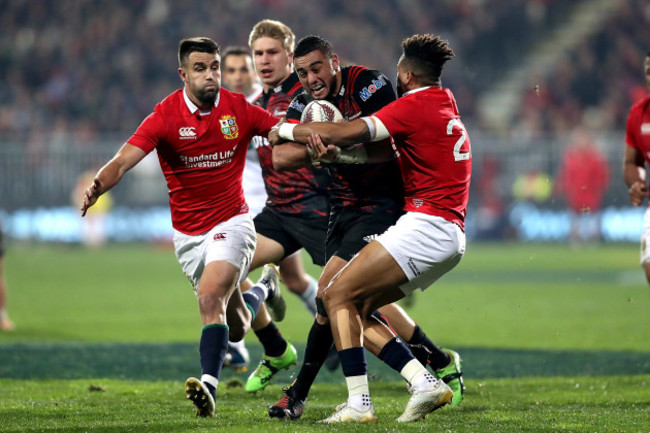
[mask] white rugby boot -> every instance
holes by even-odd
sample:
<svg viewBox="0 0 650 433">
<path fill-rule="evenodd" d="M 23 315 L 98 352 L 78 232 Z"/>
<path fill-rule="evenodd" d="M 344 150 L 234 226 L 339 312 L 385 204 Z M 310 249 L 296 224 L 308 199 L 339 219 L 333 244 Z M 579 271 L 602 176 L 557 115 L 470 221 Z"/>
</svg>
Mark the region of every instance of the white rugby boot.
<svg viewBox="0 0 650 433">
<path fill-rule="evenodd" d="M 409 390 L 412 394 L 403 413 L 395 420 L 398 422 L 411 422 L 424 419 L 426 415 L 443 406 L 450 403 L 453 397 L 453 392 L 450 387 L 441 380 L 437 379 L 431 388 L 425 388 L 415 389 L 411 387 Z"/>
<path fill-rule="evenodd" d="M 377 423 L 377 418 L 373 404 L 369 405 L 365 410 L 361 411 L 351 407 L 346 402 L 337 406 L 335 413 L 320 422 L 329 424 L 340 423 Z"/>
</svg>

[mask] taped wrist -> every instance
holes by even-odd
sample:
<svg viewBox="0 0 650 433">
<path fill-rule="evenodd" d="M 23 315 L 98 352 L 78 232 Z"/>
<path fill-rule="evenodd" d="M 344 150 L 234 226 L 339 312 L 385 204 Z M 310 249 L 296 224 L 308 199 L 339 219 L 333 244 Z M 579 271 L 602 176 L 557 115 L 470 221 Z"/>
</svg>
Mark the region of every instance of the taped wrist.
<svg viewBox="0 0 650 433">
<path fill-rule="evenodd" d="M 368 161 L 368 157 L 367 152 L 364 146 L 360 146 L 352 148 L 343 149 L 336 158 L 332 161 L 336 163 L 347 164 L 355 164 L 364 163 Z"/>
<path fill-rule="evenodd" d="M 283 123 L 280 127 L 278 131 L 279 136 L 283 139 L 290 141 L 294 141 L 293 129 L 298 125 L 295 124 L 287 123 Z"/>
</svg>

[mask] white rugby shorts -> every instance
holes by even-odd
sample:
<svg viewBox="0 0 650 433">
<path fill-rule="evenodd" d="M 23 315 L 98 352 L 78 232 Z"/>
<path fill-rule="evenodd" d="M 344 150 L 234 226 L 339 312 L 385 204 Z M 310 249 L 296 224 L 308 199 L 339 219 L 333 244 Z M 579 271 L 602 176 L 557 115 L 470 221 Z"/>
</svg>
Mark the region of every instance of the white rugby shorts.
<svg viewBox="0 0 650 433">
<path fill-rule="evenodd" d="M 376 239 L 394 258 L 408 278 L 408 282 L 400 285 L 400 289 L 407 295 L 417 289 L 423 291 L 459 263 L 465 252 L 466 241 L 465 234 L 459 226 L 442 218 L 418 212 L 408 212 L 399 218 L 397 222 Z"/>
<path fill-rule="evenodd" d="M 262 211 L 266 204 L 267 196 L 261 168 L 256 147 L 251 147 L 248 151 L 243 174 L 243 188 L 246 201 L 249 207 L 249 211 L 253 218 Z"/>
<path fill-rule="evenodd" d="M 209 263 L 215 261 L 225 261 L 235 266 L 240 272 L 238 284 L 242 282 L 247 276 L 255 250 L 257 238 L 253 221 L 249 213 L 234 216 L 229 220 L 219 224 L 206 233 L 198 235 L 188 235 L 175 230 L 173 239 L 176 256 L 185 274 L 192 285 L 196 294 L 204 267 Z"/>
<path fill-rule="evenodd" d="M 650 207 L 644 212 L 643 228 L 641 237 L 640 250 L 640 261 L 642 265 L 649 261 L 650 261 Z"/>
</svg>

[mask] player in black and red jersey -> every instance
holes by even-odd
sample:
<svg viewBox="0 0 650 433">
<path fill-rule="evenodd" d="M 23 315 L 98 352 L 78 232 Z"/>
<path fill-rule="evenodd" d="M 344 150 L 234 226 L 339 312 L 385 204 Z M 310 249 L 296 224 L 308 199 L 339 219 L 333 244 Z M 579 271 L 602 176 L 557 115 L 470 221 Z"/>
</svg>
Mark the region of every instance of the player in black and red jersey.
<svg viewBox="0 0 650 433">
<path fill-rule="evenodd" d="M 443 378 L 434 378 L 413 356 L 406 345 L 371 317 L 375 309 L 396 301 L 415 290 L 424 290 L 459 263 L 465 251 L 464 221 L 466 213 L 471 173 L 471 145 L 451 91 L 441 87 L 442 66 L 455 55 L 447 43 L 438 36 L 424 34 L 405 39 L 402 43 L 403 53 L 398 63 L 397 85 L 400 98 L 372 115 L 337 124 L 327 123 L 283 124 L 269 133 L 269 142 L 276 146 L 284 141 L 308 144 L 309 153 L 317 161 L 323 158 L 340 163 L 368 163 L 396 151 L 404 183 L 405 213 L 396 223 L 362 249 L 319 295 L 330 320 L 349 393 L 347 402 L 338 406 L 334 414 L 325 419 L 324 423 L 359 422 L 376 422 L 377 418 L 370 398 L 364 350 L 367 338 L 373 340 L 371 350 L 407 380 L 411 397 L 403 413 L 396 421 L 409 422 L 421 420 L 430 412 L 452 401 L 454 394 Z M 378 147 L 389 150 L 376 159 Z"/>
<path fill-rule="evenodd" d="M 281 276 L 288 288 L 302 285 L 305 289 L 300 295 L 304 302 L 313 304 L 317 288 L 316 281 L 303 271 L 299 250 L 304 247 L 316 265 L 323 266 L 325 262 L 325 235 L 327 227 L 328 203 L 327 190 L 329 175 L 325 170 L 308 167 L 292 172 L 281 172 L 274 170 L 272 162 L 272 150 L 265 137 L 254 137 L 253 144 L 257 150 L 268 199 L 265 207 L 254 219 L 257 236 L 257 247 L 251 266 L 254 269 L 267 263 L 279 263 Z M 284 117 L 291 100 L 303 90 L 292 66 L 295 37 L 291 29 L 279 21 L 263 20 L 256 24 L 250 34 L 249 41 L 257 73 L 263 85 L 263 91 L 255 103 L 278 117 Z M 265 349 L 263 359 L 247 380 L 245 390 L 255 392 L 266 387 L 275 373 L 296 363 L 297 355 L 295 348 L 281 336 L 278 329 L 263 308 L 253 323 L 252 328 Z M 287 281 L 291 278 L 299 281 Z"/>
<path fill-rule="evenodd" d="M 326 243 L 327 263 L 319 281 L 318 314 L 309 334 L 304 361 L 296 380 L 285 392 L 285 396 L 268 410 L 271 417 L 296 419 L 300 417 L 310 388 L 333 342 L 333 338 L 320 295 L 332 279 L 360 250 L 397 221 L 402 214 L 404 191 L 397 161 L 393 159 L 387 162 L 356 164 L 327 164 L 333 180 L 330 189 L 330 219 Z M 307 36 L 298 42 L 294 55 L 294 66 L 305 91 L 292 101 L 286 117 L 289 122 L 297 124 L 305 106 L 314 99 L 326 99 L 337 106 L 347 121 L 372 114 L 395 100 L 395 93 L 389 80 L 382 72 L 357 65 L 341 68 L 338 57 L 327 40 L 317 36 Z M 457 392 L 456 405 L 461 401 L 463 385 L 460 366 L 460 358 L 456 352 L 436 346 L 412 320 L 397 305 L 388 304 L 379 311 L 396 333 L 415 349 L 426 347 L 424 357 L 418 356 L 421 362 L 428 363 L 439 377 L 444 377 Z M 274 162 L 278 168 L 291 169 L 311 164 L 311 158 L 304 145 L 290 142 L 274 147 Z M 389 354 L 376 352 L 384 361 Z M 365 346 L 373 352 L 371 338 L 365 337 L 371 347 Z"/>
</svg>

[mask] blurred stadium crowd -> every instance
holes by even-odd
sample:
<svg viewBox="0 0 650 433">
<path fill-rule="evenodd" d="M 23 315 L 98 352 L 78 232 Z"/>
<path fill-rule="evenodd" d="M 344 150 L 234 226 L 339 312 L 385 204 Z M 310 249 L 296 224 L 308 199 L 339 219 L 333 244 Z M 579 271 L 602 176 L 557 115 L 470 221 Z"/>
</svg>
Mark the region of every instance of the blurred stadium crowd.
<svg viewBox="0 0 650 433">
<path fill-rule="evenodd" d="M 288 23 L 298 37 L 318 33 L 331 41 L 344 64 L 355 63 L 382 70 L 393 79 L 402 39 L 415 33 L 434 32 L 449 40 L 456 54 L 443 76 L 443 85 L 453 90 L 472 138 L 474 161 L 473 191 L 470 205 L 497 217 L 491 229 L 501 232 L 511 202 L 524 201 L 549 204 L 556 209 L 568 205 L 553 182 L 560 174 L 562 155 L 578 129 L 585 129 L 591 136 L 593 147 L 603 152 L 612 182 L 604 186 L 605 204 L 626 206 L 626 199 L 617 187 L 622 186 L 620 168 L 625 120 L 631 104 L 645 94 L 641 63 L 650 46 L 650 4 L 645 0 L 522 0 L 378 0 L 370 1 L 236 0 L 179 2 L 171 0 L 62 0 L 52 1 L 0 0 L 0 160 L 0 211 L 28 207 L 69 205 L 69 195 L 80 172 L 111 155 L 162 98 L 181 85 L 177 70 L 176 50 L 180 38 L 199 35 L 211 37 L 222 46 L 245 45 L 254 23 L 268 17 Z M 498 126 L 488 114 L 503 102 L 490 96 L 502 88 L 515 94 L 508 114 Z M 522 86 L 507 87 L 513 71 L 526 70 Z M 128 206 L 141 204 L 129 188 L 117 201 Z M 544 45 L 554 53 L 538 68 L 534 60 L 543 56 Z M 586 24 L 577 18 L 586 10 L 596 18 Z M 149 195 L 152 203 L 164 205 L 164 191 L 158 196 Z M 564 44 L 574 29 L 578 36 L 573 44 Z M 588 26 L 581 34 L 579 25 Z"/>
<path fill-rule="evenodd" d="M 453 90 L 465 114 L 464 123 L 490 129 L 476 110 L 476 98 L 502 75 L 530 55 L 536 43 L 550 35 L 551 30 L 565 20 L 577 2 L 554 0 L 533 0 L 514 2 L 507 0 L 449 0 L 432 2 L 425 0 L 330 1 L 305 3 L 300 0 L 249 0 L 176 2 L 169 0 L 112 1 L 108 0 L 62 0 L 54 2 L 36 2 L 25 0 L 1 0 L 0 5 L 0 133 L 20 134 L 23 138 L 38 140 L 39 133 L 54 134 L 62 131 L 89 134 L 133 130 L 151 110 L 154 103 L 181 84 L 175 72 L 175 49 L 180 38 L 195 35 L 208 35 L 223 45 L 245 45 L 252 24 L 268 16 L 288 23 L 299 37 L 312 33 L 328 37 L 344 60 L 384 70 L 392 78 L 401 39 L 416 32 L 437 32 L 449 39 L 457 54 L 444 77 L 444 84 Z M 532 77 L 518 114 L 511 121 L 537 132 L 565 132 L 581 121 L 584 113 L 598 113 L 602 128 L 621 129 L 630 104 L 643 93 L 640 62 L 650 39 L 650 6 L 645 0 L 617 0 L 617 7 L 596 32 L 560 58 L 547 74 Z"/>
</svg>

